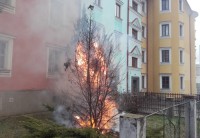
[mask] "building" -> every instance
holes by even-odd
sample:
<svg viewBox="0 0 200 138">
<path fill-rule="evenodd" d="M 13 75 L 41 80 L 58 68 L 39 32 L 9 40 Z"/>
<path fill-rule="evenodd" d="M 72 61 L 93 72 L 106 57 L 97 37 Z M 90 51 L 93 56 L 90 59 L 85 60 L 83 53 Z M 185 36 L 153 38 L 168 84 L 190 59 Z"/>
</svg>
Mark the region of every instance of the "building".
<svg viewBox="0 0 200 138">
<path fill-rule="evenodd" d="M 65 84 L 62 80 L 64 73 L 63 64 L 69 57 L 73 56 L 74 47 L 70 44 L 74 33 L 74 24 L 84 11 L 89 15 L 91 14 L 99 27 L 108 34 L 113 34 L 113 39 L 116 46 L 119 45 L 117 53 L 116 61 L 120 61 L 121 67 L 119 72 L 121 83 L 118 88 L 121 93 L 125 91 L 132 92 L 146 91 L 191 94 L 196 94 L 195 75 L 195 40 L 195 34 L 194 24 L 197 13 L 192 10 L 186 0 L 89 0 L 75 0 L 71 1 L 67 0 L 34 0 L 30 1 L 22 0 L 0 0 L 0 82 L 0 115 L 7 115 L 34 112 L 43 110 L 42 103 L 52 103 L 52 97 L 48 89 L 55 86 L 55 82 L 62 88 Z M 93 10 L 88 9 L 89 5 L 95 6 Z"/>
<path fill-rule="evenodd" d="M 89 11 L 88 16 L 92 12 L 93 19 L 98 25 L 105 29 L 106 34 L 114 34 L 113 37 L 117 46 L 119 43 L 118 57 L 116 57 L 117 61 L 120 61 L 121 66 L 119 74 L 121 83 L 119 86 L 119 91 L 122 92 L 126 91 L 133 92 L 137 92 L 142 90 L 145 90 L 146 86 L 146 81 L 144 86 L 141 82 L 146 80 L 146 72 L 143 68 L 143 75 L 141 74 L 142 70 L 142 66 L 146 67 L 146 65 L 142 65 L 142 61 L 145 64 L 146 60 L 146 50 L 145 52 L 146 45 L 146 41 L 143 42 L 143 40 L 146 36 L 146 18 L 145 20 L 146 14 L 146 0 L 139 1 L 137 0 L 130 1 L 126 0 L 112 0 L 108 1 L 100 0 L 89 0 L 82 2 L 82 9 L 87 9 L 87 6 L 94 5 L 93 11 Z M 142 59 L 142 53 L 144 57 Z M 143 44 L 143 49 L 142 47 Z"/>
<path fill-rule="evenodd" d="M 0 115 L 5 115 L 26 113 L 44 110 L 42 104 L 51 102 L 52 98 L 47 90 L 52 84 L 52 83 L 56 78 L 55 76 L 63 75 L 64 71 L 63 63 L 66 61 L 64 50 L 69 56 L 70 52 L 69 49 L 70 41 L 73 35 L 74 30 L 73 27 L 74 23 L 79 16 L 80 10 L 78 1 L 54 0 L 34 0 L 30 1 L 24 0 L 0 0 L 0 6 L 1 10 L 0 15 Z M 70 10 L 73 14 L 68 14 L 67 10 Z"/>
<path fill-rule="evenodd" d="M 195 71 L 195 31 L 194 26 L 195 18 L 199 15 L 194 11 L 192 10 L 186 0 L 148 0 L 147 3 L 148 14 L 147 15 L 147 29 L 148 27 L 147 40 L 148 45 L 147 52 L 147 91 L 163 92 L 167 92 L 187 94 L 196 94 Z"/>
</svg>

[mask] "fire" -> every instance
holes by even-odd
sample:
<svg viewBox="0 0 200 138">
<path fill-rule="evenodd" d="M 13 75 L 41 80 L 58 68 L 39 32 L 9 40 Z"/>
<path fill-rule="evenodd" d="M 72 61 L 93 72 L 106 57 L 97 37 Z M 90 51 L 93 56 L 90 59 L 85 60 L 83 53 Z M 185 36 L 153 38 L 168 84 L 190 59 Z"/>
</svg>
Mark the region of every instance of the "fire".
<svg viewBox="0 0 200 138">
<path fill-rule="evenodd" d="M 100 124 L 95 124 L 95 117 L 93 115 L 92 118 L 89 114 L 83 117 L 78 115 L 74 116 L 75 119 L 81 127 L 90 127 L 99 129 L 104 130 L 102 129 L 107 130 L 113 127 L 113 123 L 114 122 L 110 121 L 113 116 L 115 116 L 115 115 L 117 111 L 116 104 L 109 96 L 105 97 L 103 96 L 99 96 L 99 99 L 97 100 L 100 104 L 102 101 L 104 102 L 103 107 L 104 111 L 102 113 L 101 121 L 96 121 L 96 122 L 100 122 Z M 90 65 L 91 63 L 91 67 L 89 69 L 90 74 L 92 82 L 92 88 L 94 91 L 94 93 L 97 88 L 98 90 L 99 83 L 107 83 L 108 79 L 107 81 L 108 75 L 107 77 L 108 68 L 106 64 L 106 62 L 103 51 L 99 45 L 97 44 L 99 43 L 94 43 L 92 47 L 93 52 L 92 50 L 91 54 L 92 58 Z M 76 65 L 79 71 L 80 71 L 82 83 L 86 83 L 87 79 L 87 71 L 88 67 L 87 56 L 87 51 L 85 51 L 82 44 L 80 43 L 79 43 L 76 50 Z M 107 88 L 103 88 L 102 91 L 103 91 Z M 92 121 L 92 125 L 91 127 L 91 123 Z"/>
</svg>

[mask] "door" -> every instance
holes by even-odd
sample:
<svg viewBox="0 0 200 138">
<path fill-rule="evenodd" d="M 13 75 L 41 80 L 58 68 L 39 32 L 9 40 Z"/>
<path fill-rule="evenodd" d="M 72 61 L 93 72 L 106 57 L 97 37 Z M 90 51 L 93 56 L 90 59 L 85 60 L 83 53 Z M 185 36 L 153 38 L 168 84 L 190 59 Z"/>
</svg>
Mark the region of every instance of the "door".
<svg viewBox="0 0 200 138">
<path fill-rule="evenodd" d="M 132 77 L 132 83 L 130 84 L 132 84 L 131 88 L 132 86 L 132 91 L 131 89 L 132 93 L 137 92 L 139 92 L 139 77 Z"/>
</svg>

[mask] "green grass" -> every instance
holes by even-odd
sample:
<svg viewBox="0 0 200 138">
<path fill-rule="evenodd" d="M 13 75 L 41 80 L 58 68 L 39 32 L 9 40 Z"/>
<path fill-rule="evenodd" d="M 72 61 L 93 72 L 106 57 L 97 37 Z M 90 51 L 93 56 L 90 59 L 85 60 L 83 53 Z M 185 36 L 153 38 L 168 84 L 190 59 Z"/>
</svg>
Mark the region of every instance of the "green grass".
<svg viewBox="0 0 200 138">
<path fill-rule="evenodd" d="M 14 117 L 4 118 L 0 118 L 0 138 L 113 138 L 113 135 L 111 134 L 106 135 L 102 135 L 98 130 L 89 128 L 80 129 L 72 128 L 66 128 L 62 126 L 58 125 L 54 122 L 53 121 L 51 117 L 46 115 L 27 115 L 25 116 Z"/>
<path fill-rule="evenodd" d="M 185 127 L 184 118 L 180 118 L 180 121 L 178 117 L 167 118 L 162 116 L 163 115 L 154 115 L 152 116 L 147 118 L 147 138 L 159 138 L 163 137 L 163 135 L 167 138 L 171 138 L 176 137 L 180 135 L 181 138 L 184 137 L 185 137 Z"/>
<path fill-rule="evenodd" d="M 29 133 L 29 131 L 23 127 L 23 123 L 22 122 L 27 120 L 28 119 L 24 116 L 18 116 L 16 117 L 8 117 L 0 118 L 0 138 L 26 138 Z M 50 116 L 45 114 L 45 115 L 43 114 L 39 114 L 41 115 L 28 115 L 36 118 L 39 118 L 44 120 L 45 122 L 46 118 L 49 118 L 50 120 Z"/>
</svg>

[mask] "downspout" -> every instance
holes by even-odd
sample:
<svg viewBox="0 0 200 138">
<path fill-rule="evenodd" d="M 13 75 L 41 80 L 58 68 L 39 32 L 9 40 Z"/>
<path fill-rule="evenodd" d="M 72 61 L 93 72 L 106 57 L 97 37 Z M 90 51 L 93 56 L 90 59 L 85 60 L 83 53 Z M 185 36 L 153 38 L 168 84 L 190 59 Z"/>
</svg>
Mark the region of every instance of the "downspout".
<svg viewBox="0 0 200 138">
<path fill-rule="evenodd" d="M 128 86 L 129 75 L 128 77 L 129 74 L 128 67 L 129 59 L 128 61 L 129 57 L 128 54 L 129 56 L 129 50 L 128 52 L 129 46 L 129 0 L 128 0 L 127 9 L 127 75 L 126 73 L 127 77 L 127 93 L 129 89 L 128 90 L 129 84 Z"/>
<path fill-rule="evenodd" d="M 191 66 L 192 66 L 191 59 L 192 61 L 191 54 L 192 54 L 191 51 L 191 18 L 192 12 L 189 16 L 189 41 L 190 49 L 189 47 L 190 50 L 190 95 L 192 95 L 192 72 L 191 71 L 192 67 Z"/>
<path fill-rule="evenodd" d="M 148 4 L 149 6 L 148 0 L 146 0 L 146 4 L 147 2 L 146 7 L 147 7 L 146 10 L 147 8 L 146 19 L 146 25 L 147 23 L 146 28 L 146 42 L 147 40 L 146 45 L 146 58 L 147 62 L 146 65 L 147 63 L 146 74 L 147 74 L 146 76 L 147 78 L 146 79 L 147 93 L 149 89 L 148 86 L 148 75 L 149 77 L 148 69 L 149 65 L 148 58 L 149 60 L 148 55 L 148 39 L 149 41 L 148 34 L 148 12 L 149 14 L 148 9 Z"/>
</svg>

